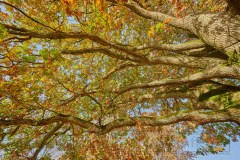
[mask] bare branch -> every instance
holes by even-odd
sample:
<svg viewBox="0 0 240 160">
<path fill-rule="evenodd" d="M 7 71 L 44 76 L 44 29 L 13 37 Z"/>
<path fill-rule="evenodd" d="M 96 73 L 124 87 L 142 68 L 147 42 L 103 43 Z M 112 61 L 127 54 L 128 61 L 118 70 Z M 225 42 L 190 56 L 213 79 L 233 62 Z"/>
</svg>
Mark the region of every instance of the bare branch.
<svg viewBox="0 0 240 160">
<path fill-rule="evenodd" d="M 61 123 L 59 124 L 51 131 L 45 136 L 36 150 L 31 158 L 31 160 L 36 160 L 38 155 L 42 149 L 46 144 L 49 138 L 53 136 L 53 134 L 59 130 L 64 124 L 65 123 Z"/>
<path fill-rule="evenodd" d="M 81 97 L 87 96 L 91 94 L 93 94 L 97 92 L 97 90 L 93 91 L 88 91 L 84 92 L 86 91 L 79 93 L 75 94 L 71 97 L 68 99 L 63 101 L 63 102 L 56 106 L 56 108 L 66 105 L 71 102 L 72 102 L 78 98 Z"/>
<path fill-rule="evenodd" d="M 130 67 L 134 67 L 141 66 L 141 64 L 133 63 L 126 63 L 122 64 L 114 68 L 109 72 L 107 74 L 103 79 L 107 79 L 113 74 L 123 69 Z"/>
<path fill-rule="evenodd" d="M 51 29 L 55 31 L 57 30 L 55 29 L 40 22 L 30 16 L 15 6 L 6 2 L 0 1 L 0 3 L 2 3 L 11 7 L 15 9 L 21 13 L 28 18 L 37 23 L 43 26 Z"/>
</svg>

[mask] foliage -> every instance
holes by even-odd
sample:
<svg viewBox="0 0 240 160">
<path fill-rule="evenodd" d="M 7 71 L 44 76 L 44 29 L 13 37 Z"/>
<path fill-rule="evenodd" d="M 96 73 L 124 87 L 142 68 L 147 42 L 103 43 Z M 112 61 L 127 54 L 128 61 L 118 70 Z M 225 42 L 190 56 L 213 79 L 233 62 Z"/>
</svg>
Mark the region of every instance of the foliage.
<svg viewBox="0 0 240 160">
<path fill-rule="evenodd" d="M 234 15 L 225 11 L 226 0 L 164 0 L 158 1 L 102 0 L 7 0 L 0 2 L 0 151 L 4 159 L 140 159 L 191 159 L 195 154 L 183 151 L 187 143 L 187 137 L 197 131 L 197 126 L 201 127 L 201 139 L 203 147 L 198 149 L 198 154 L 219 153 L 232 140 L 236 141 L 239 135 L 240 113 L 240 95 L 239 37 L 235 37 L 240 31 L 238 15 Z"/>
</svg>

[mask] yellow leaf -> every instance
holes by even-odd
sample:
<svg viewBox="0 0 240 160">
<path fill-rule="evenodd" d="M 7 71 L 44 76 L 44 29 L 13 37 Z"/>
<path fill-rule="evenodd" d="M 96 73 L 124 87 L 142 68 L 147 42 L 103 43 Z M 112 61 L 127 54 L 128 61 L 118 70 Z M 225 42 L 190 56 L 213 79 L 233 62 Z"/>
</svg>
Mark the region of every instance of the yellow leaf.
<svg viewBox="0 0 240 160">
<path fill-rule="evenodd" d="M 43 82 L 45 81 L 45 78 L 43 77 L 39 80 Z"/>
<path fill-rule="evenodd" d="M 149 37 L 153 37 L 155 35 L 154 30 L 154 26 L 150 27 L 150 28 L 147 33 Z"/>
<path fill-rule="evenodd" d="M 64 3 L 68 5 L 70 5 L 75 1 L 73 0 L 63 0 Z"/>
</svg>

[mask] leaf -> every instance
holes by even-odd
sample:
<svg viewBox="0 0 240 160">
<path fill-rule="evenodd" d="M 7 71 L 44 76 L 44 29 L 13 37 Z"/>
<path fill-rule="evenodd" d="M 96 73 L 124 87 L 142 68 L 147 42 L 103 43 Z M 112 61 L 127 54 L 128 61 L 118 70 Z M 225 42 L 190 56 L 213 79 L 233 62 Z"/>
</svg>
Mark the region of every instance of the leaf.
<svg viewBox="0 0 240 160">
<path fill-rule="evenodd" d="M 45 61 L 46 60 L 48 59 L 48 53 L 49 53 L 48 49 L 43 49 L 39 51 L 39 55 L 41 55 Z"/>
<path fill-rule="evenodd" d="M 159 22 L 155 27 L 156 30 L 160 32 L 162 32 L 165 26 L 165 24 L 161 22 Z"/>
<path fill-rule="evenodd" d="M 7 29 L 4 27 L 5 26 L 0 23 L 0 39 L 3 39 L 7 37 L 8 33 Z"/>
<path fill-rule="evenodd" d="M 94 2 L 97 7 L 100 11 L 103 11 L 104 9 L 105 0 L 94 0 Z"/>
<path fill-rule="evenodd" d="M 75 1 L 73 0 L 63 0 L 64 3 L 68 5 L 70 5 Z"/>
<path fill-rule="evenodd" d="M 155 33 L 154 32 L 154 27 L 151 27 L 148 31 L 147 33 L 149 37 L 154 37 Z"/>
<path fill-rule="evenodd" d="M 36 56 L 28 55 L 29 56 L 24 56 L 23 59 L 23 61 L 28 62 L 35 62 L 36 60 Z"/>
</svg>

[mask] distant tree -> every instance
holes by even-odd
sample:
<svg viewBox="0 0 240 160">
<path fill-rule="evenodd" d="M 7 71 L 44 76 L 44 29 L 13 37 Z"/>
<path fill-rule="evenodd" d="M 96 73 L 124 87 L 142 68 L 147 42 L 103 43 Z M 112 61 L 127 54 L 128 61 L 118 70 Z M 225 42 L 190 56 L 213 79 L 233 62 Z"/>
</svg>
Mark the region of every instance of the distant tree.
<svg viewBox="0 0 240 160">
<path fill-rule="evenodd" d="M 195 132 L 198 125 L 201 132 L 201 142 L 205 144 L 197 153 L 202 154 L 219 152 L 232 140 L 236 141 L 240 132 L 239 128 L 240 118 L 240 5 L 238 0 L 146 0 L 40 0 L 6 0 L 0 2 L 0 128 L 0 154 L 6 159 L 55 159 L 60 156 L 64 159 L 189 159 L 195 155 L 184 151 L 187 136 Z"/>
</svg>

